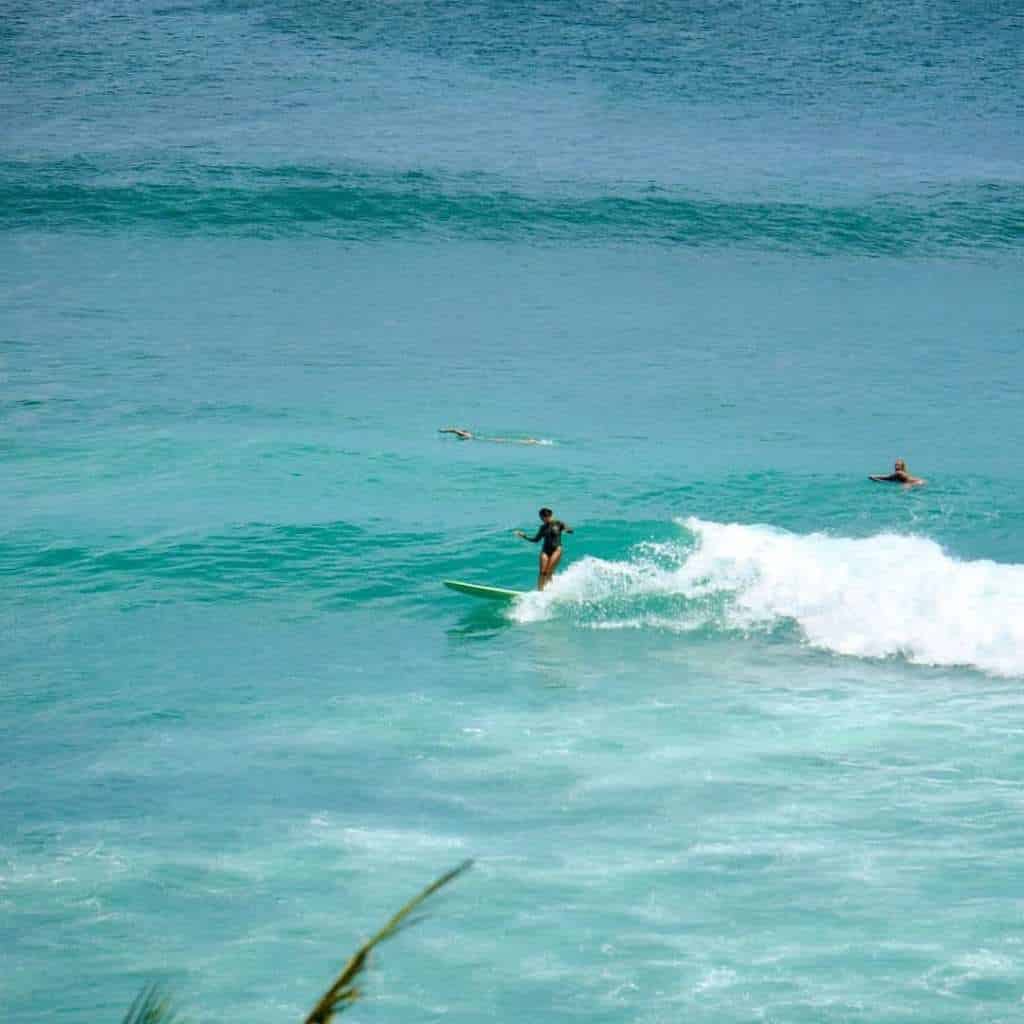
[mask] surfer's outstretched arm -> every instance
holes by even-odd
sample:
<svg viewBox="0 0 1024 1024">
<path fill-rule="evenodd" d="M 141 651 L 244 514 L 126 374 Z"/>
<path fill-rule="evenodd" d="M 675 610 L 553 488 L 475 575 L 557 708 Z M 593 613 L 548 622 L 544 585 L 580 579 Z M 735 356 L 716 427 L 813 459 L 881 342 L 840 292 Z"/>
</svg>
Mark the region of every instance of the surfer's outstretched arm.
<svg viewBox="0 0 1024 1024">
<path fill-rule="evenodd" d="M 469 431 L 461 428 L 449 427 L 444 428 L 439 428 L 440 433 L 452 434 L 464 440 L 469 439 L 473 439 L 474 435 Z"/>
<path fill-rule="evenodd" d="M 891 476 L 872 476 L 868 478 L 877 482 L 891 482 L 903 484 L 903 489 L 908 489 L 921 486 L 927 483 L 927 479 L 921 478 L 890 475 Z"/>
<path fill-rule="evenodd" d="M 918 486 L 926 483 L 926 479 L 914 477 L 904 472 L 885 475 L 870 475 L 869 479 L 876 482 L 893 482 L 900 483 L 906 486 Z"/>
</svg>

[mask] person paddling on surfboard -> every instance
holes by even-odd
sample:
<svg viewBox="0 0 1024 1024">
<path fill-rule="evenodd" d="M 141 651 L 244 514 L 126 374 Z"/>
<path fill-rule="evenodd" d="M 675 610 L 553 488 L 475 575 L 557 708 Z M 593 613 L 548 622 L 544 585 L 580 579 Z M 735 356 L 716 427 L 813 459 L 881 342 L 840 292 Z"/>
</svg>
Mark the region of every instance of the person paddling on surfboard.
<svg viewBox="0 0 1024 1024">
<path fill-rule="evenodd" d="M 915 477 L 909 474 L 906 467 L 906 462 L 901 458 L 896 458 L 894 466 L 894 470 L 891 474 L 885 475 L 872 475 L 868 478 L 876 482 L 897 482 L 909 486 L 918 486 L 927 483 L 925 479 Z"/>
<path fill-rule="evenodd" d="M 552 510 L 546 507 L 539 510 L 539 515 L 542 523 L 535 535 L 531 538 L 524 532 L 519 530 L 515 531 L 517 536 L 533 543 L 544 541 L 539 557 L 538 591 L 542 591 L 550 581 L 562 556 L 562 533 L 574 533 L 572 528 L 560 520 L 554 518 Z"/>
<path fill-rule="evenodd" d="M 549 445 L 554 443 L 531 437 L 514 438 L 486 436 L 475 434 L 467 429 L 455 427 L 439 428 L 439 433 L 456 435 L 460 440 L 477 440 L 498 443 L 533 445 Z"/>
</svg>

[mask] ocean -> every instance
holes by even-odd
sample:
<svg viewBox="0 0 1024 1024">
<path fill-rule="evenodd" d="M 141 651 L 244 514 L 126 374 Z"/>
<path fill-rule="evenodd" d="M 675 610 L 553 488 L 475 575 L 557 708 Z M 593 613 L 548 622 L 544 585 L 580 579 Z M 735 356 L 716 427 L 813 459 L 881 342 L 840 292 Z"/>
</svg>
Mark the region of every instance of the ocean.
<svg viewBox="0 0 1024 1024">
<path fill-rule="evenodd" d="M 420 923 L 375 950 L 352 1021 L 997 1024 L 1024 1016 L 1024 404 L 1024 14 L 1015 0 L 685 2 L 303 2 L 299 0 L 7 0 L 0 10 L 0 795 L 0 1008 L 7 1024 L 119 1022 L 142 987 L 156 982 L 191 1022 L 302 1020 L 350 954 L 425 884 L 469 857 L 474 867 L 431 900 Z M 530 591 L 538 552 L 512 532 L 534 528 L 542 505 L 573 526 L 555 583 L 506 607 L 445 590 L 448 577 Z M 928 484 L 911 489 L 868 481 L 900 457 Z"/>
</svg>

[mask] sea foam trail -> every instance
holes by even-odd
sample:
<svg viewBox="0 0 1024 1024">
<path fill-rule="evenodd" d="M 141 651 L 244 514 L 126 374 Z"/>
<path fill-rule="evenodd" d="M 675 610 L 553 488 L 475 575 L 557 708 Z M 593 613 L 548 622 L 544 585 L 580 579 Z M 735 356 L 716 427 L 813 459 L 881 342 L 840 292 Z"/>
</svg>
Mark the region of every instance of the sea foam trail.
<svg viewBox="0 0 1024 1024">
<path fill-rule="evenodd" d="M 961 561 L 944 552 L 936 542 L 917 536 L 882 534 L 860 540 L 817 534 L 800 535 L 761 525 L 723 524 L 691 518 L 679 522 L 688 535 L 676 543 L 639 545 L 628 561 L 616 562 L 587 557 L 569 567 L 546 593 L 527 595 L 510 613 L 521 623 L 563 614 L 573 615 L 592 628 L 636 628 L 758 630 L 793 622 L 810 645 L 845 655 L 872 658 L 900 655 L 915 663 L 939 666 L 969 666 L 1002 677 L 1024 675 L 1024 566 L 983 561 Z"/>
</svg>

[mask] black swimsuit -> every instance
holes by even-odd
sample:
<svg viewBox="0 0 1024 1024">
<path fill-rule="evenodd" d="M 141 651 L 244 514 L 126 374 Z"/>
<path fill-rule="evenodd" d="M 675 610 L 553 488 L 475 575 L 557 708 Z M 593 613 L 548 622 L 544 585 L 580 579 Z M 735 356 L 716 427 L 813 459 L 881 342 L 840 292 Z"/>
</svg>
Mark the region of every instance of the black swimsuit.
<svg viewBox="0 0 1024 1024">
<path fill-rule="evenodd" d="M 565 527 L 561 521 L 553 520 L 541 525 L 536 535 L 530 539 L 534 544 L 543 538 L 543 553 L 549 555 L 553 553 L 561 547 L 561 534 Z"/>
</svg>

